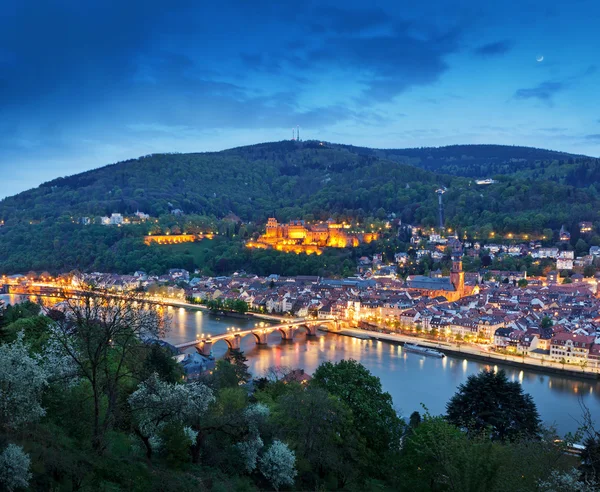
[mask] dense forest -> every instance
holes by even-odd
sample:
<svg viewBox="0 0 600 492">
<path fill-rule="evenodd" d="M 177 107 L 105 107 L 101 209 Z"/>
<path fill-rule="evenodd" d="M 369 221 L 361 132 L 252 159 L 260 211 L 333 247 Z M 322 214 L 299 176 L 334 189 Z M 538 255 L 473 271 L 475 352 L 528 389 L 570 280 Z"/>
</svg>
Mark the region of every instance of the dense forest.
<svg viewBox="0 0 600 492">
<path fill-rule="evenodd" d="M 485 145 L 455 146 L 432 149 L 377 150 L 316 142 L 285 141 L 243 147 L 215 153 L 181 154 L 157 154 L 119 163 L 69 177 L 59 178 L 0 202 L 0 272 L 7 273 L 26 270 L 109 269 L 122 272 L 132 266 L 160 270 L 169 267 L 190 267 L 199 255 L 193 252 L 175 254 L 153 247 L 144 247 L 141 237 L 152 229 L 153 223 L 119 228 L 79 225 L 80 217 L 95 218 L 117 212 L 128 214 L 140 210 L 167 223 L 173 210 L 181 210 L 186 216 L 199 217 L 216 229 L 227 214 L 234 213 L 247 224 L 234 243 L 260 230 L 269 215 L 283 221 L 298 218 L 323 220 L 331 217 L 359 222 L 396 217 L 404 223 L 432 227 L 438 224 L 436 188 L 446 187 L 444 197 L 446 224 L 472 237 L 487 238 L 492 231 L 499 235 L 556 233 L 563 225 L 574 234 L 581 220 L 592 221 L 600 230 L 600 160 L 531 148 Z M 241 260 L 231 262 L 231 268 L 252 267 L 254 262 L 237 243 L 236 253 Z M 493 177 L 497 183 L 485 186 L 477 185 L 472 177 Z M 178 227 L 182 232 L 190 228 L 184 220 Z M 327 271 L 322 264 L 309 269 Z M 212 255 L 211 259 L 217 267 L 218 258 Z"/>
<path fill-rule="evenodd" d="M 447 404 L 444 416 L 416 410 L 401 419 L 394 407 L 403 405 L 383 390 L 380 380 L 356 361 L 323 362 L 309 378 L 292 368 L 272 367 L 263 374 L 250 374 L 244 353 L 233 351 L 197 380 L 185 381 L 170 351 L 150 339 L 168 328 L 168 321 L 156 312 L 136 308 L 135 296 L 125 300 L 95 295 L 64 300 L 61 310 L 40 311 L 39 305 L 30 302 L 8 307 L 0 321 L 0 489 L 10 491 L 28 490 L 81 491 L 173 491 L 336 490 L 361 491 L 485 491 L 590 492 L 600 485 L 600 433 L 587 426 L 576 436 L 559 436 L 541 423 L 534 399 L 502 372 L 485 371 L 469 377 Z M 586 447 L 580 459 L 567 455 L 565 442 L 582 439 Z M 589 414 L 584 412 L 583 421 L 589 424 Z"/>
</svg>

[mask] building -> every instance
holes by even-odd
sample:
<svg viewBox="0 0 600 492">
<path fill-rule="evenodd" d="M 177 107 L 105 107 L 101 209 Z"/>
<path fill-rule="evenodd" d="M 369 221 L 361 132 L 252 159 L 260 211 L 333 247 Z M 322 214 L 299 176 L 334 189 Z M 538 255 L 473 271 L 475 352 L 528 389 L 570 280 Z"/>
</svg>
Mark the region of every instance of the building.
<svg viewBox="0 0 600 492">
<path fill-rule="evenodd" d="M 587 363 L 590 350 L 595 340 L 594 336 L 581 335 L 567 332 L 561 332 L 552 337 L 550 347 L 550 357 L 554 360 L 561 363 L 563 362 L 570 364 L 580 364 Z"/>
<path fill-rule="evenodd" d="M 105 216 L 101 218 L 101 224 L 104 225 L 119 225 L 123 224 L 123 219 L 124 221 L 122 214 L 118 213 L 114 213 L 109 217 Z"/>
<path fill-rule="evenodd" d="M 561 251 L 557 258 L 557 267 L 556 265 L 557 270 L 573 270 L 574 255 L 574 251 Z"/>
<path fill-rule="evenodd" d="M 268 218 L 265 234 L 261 235 L 256 241 L 249 241 L 246 247 L 263 249 L 272 248 L 280 251 L 313 254 L 311 253 L 321 254 L 324 247 L 332 247 L 336 248 L 355 247 L 362 243 L 368 243 L 379 238 L 377 233 L 352 233 L 348 231 L 350 225 L 345 223 L 339 224 L 331 219 L 324 223 L 308 224 L 302 220 L 291 221 L 284 224 L 278 223 L 275 218 Z"/>
<path fill-rule="evenodd" d="M 559 234 L 559 238 L 561 242 L 566 242 L 570 241 L 571 236 L 569 232 L 564 228 L 564 225 L 562 225 Z"/>
<path fill-rule="evenodd" d="M 418 275 L 407 277 L 407 288 L 418 292 L 423 295 L 433 298 L 441 296 L 452 302 L 457 300 L 466 295 L 464 280 L 464 273 L 462 269 L 462 251 L 459 247 L 455 247 L 452 256 L 452 265 L 450 277 L 434 277 Z"/>
<path fill-rule="evenodd" d="M 123 224 L 124 219 L 121 213 L 112 213 L 110 219 L 110 224 L 113 225 L 119 225 Z"/>
<path fill-rule="evenodd" d="M 558 257 L 559 249 L 554 247 L 548 247 L 544 248 L 540 248 L 535 250 L 531 252 L 531 256 L 537 259 L 554 258 Z"/>
<path fill-rule="evenodd" d="M 579 226 L 580 234 L 588 234 L 592 232 L 593 232 L 593 226 L 592 222 L 587 221 L 583 221 L 579 223 Z"/>
</svg>

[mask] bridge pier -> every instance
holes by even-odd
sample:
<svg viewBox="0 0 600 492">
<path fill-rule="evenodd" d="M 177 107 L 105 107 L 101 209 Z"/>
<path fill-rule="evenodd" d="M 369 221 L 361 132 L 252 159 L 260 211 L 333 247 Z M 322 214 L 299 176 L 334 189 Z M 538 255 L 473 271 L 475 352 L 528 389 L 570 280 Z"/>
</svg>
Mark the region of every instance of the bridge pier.
<svg viewBox="0 0 600 492">
<path fill-rule="evenodd" d="M 286 342 L 289 341 L 293 341 L 296 329 L 294 328 L 296 327 L 288 326 L 284 326 L 279 329 L 280 332 L 282 337 L 282 341 Z"/>
<path fill-rule="evenodd" d="M 239 335 L 237 334 L 233 336 L 225 339 L 225 340 L 230 350 L 234 350 L 239 351 L 241 347 L 241 338 L 243 338 Z"/>
<path fill-rule="evenodd" d="M 252 332 L 255 338 L 257 346 L 258 345 L 267 345 L 268 343 L 268 338 L 269 332 L 265 330 L 258 330 Z"/>
<path fill-rule="evenodd" d="M 315 337 L 317 334 L 318 325 L 314 324 L 313 325 L 310 324 L 300 325 L 306 329 L 306 336 L 309 337 Z"/>
<path fill-rule="evenodd" d="M 212 348 L 213 342 L 210 340 L 200 340 L 195 346 L 196 349 L 199 354 L 207 357 L 211 356 L 212 352 Z"/>
</svg>

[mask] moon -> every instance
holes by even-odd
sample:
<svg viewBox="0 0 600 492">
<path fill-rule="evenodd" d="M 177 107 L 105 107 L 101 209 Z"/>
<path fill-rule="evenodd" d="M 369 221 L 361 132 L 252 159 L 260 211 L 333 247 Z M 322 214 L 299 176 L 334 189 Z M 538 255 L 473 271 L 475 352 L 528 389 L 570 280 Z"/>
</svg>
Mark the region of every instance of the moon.
<svg viewBox="0 0 600 492">
<path fill-rule="evenodd" d="M 542 55 L 537 55 L 536 57 L 536 61 L 538 62 L 542 62 L 544 60 L 544 56 Z"/>
</svg>

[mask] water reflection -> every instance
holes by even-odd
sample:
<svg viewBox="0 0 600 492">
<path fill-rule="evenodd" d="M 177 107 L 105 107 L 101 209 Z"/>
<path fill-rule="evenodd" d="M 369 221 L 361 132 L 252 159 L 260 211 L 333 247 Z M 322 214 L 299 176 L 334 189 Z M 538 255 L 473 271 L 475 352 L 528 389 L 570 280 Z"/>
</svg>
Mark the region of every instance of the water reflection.
<svg viewBox="0 0 600 492">
<path fill-rule="evenodd" d="M 321 333 L 316 337 L 307 339 L 304 333 L 298 333 L 294 342 L 283 342 L 279 331 L 269 334 L 269 346 L 257 346 L 252 335 L 242 338 L 242 348 L 248 358 L 252 373 L 260 377 L 271 366 L 301 367 L 311 374 L 322 361 L 335 361 L 352 358 L 364 364 L 372 373 L 381 378 L 383 388 L 392 395 L 396 406 L 405 416 L 416 410 L 421 410 L 420 403 L 424 403 L 432 414 L 444 413 L 446 403 L 455 392 L 458 385 L 465 382 L 469 375 L 475 374 L 484 368 L 496 371 L 504 368 L 510 381 L 519 381 L 526 392 L 530 393 L 537 405 L 543 420 L 548 423 L 556 423 L 558 430 L 562 433 L 575 431 L 582 414 L 580 400 L 587 405 L 595 419 L 600 422 L 600 383 L 522 370 L 518 367 L 493 365 L 460 358 L 448 357 L 441 359 L 406 352 L 399 346 L 379 341 L 365 340 Z M 193 340 L 202 333 L 214 335 L 224 333 L 231 327 L 246 329 L 255 326 L 255 321 L 235 318 L 217 317 L 205 312 L 176 308 L 169 311 L 172 316 L 171 329 L 164 339 L 174 344 Z M 215 357 L 222 357 L 227 351 L 227 344 L 223 340 L 212 347 Z M 0 296 L 8 303 L 19 302 L 18 296 Z"/>
</svg>

